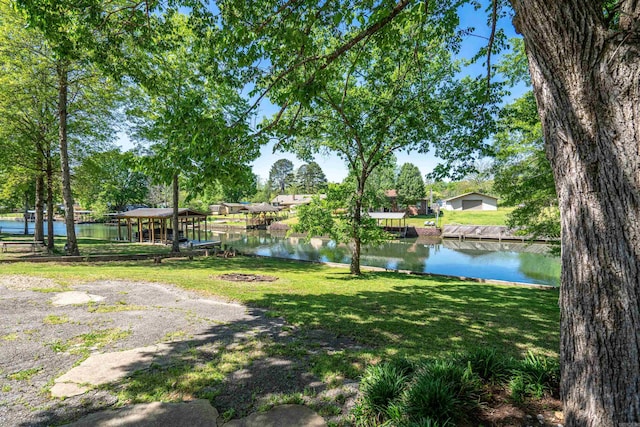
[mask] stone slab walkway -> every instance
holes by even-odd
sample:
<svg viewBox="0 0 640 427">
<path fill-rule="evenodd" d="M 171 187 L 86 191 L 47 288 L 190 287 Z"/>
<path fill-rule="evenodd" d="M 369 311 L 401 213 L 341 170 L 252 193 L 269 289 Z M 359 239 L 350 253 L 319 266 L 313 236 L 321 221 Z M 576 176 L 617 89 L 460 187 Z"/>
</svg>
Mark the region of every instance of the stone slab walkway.
<svg viewBox="0 0 640 427">
<path fill-rule="evenodd" d="M 134 371 L 148 368 L 159 356 L 166 356 L 171 350 L 171 346 L 164 344 L 158 344 L 124 351 L 99 354 L 93 354 L 78 366 L 73 368 L 63 375 L 55 379 L 55 383 L 50 392 L 53 397 L 64 398 L 83 394 L 93 386 L 117 382 Z"/>
<path fill-rule="evenodd" d="M 162 403 L 158 402 L 134 405 L 114 410 L 109 410 L 92 414 L 68 425 L 68 427 L 161 427 L 183 426 L 196 427 L 215 427 L 217 423 L 218 413 L 216 409 L 212 407 L 208 401 L 200 399 L 182 403 Z"/>
</svg>

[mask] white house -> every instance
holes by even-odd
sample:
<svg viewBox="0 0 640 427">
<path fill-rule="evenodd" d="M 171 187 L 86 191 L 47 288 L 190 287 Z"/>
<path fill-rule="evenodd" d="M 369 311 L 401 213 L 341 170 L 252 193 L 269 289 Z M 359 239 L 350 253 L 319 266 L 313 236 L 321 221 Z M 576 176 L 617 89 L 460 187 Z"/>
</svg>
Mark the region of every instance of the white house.
<svg viewBox="0 0 640 427">
<path fill-rule="evenodd" d="M 443 200 L 444 204 L 443 209 L 451 211 L 456 210 L 497 210 L 497 198 L 495 197 L 475 192 L 460 195 L 447 199 Z"/>
</svg>

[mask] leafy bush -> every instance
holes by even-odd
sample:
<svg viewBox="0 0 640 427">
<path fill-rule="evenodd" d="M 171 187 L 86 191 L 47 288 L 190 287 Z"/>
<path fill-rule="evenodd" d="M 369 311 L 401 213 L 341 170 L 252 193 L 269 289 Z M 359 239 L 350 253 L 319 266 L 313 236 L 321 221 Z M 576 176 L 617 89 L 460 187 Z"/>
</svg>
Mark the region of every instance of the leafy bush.
<svg viewBox="0 0 640 427">
<path fill-rule="evenodd" d="M 358 420 L 357 424 L 365 426 L 372 425 L 379 425 L 388 419 L 388 409 L 401 395 L 409 380 L 409 375 L 412 371 L 412 366 L 407 362 L 400 361 L 385 363 L 368 367 L 363 376 L 360 385 L 360 389 L 362 393 L 362 398 L 354 410 Z"/>
<path fill-rule="evenodd" d="M 482 380 L 493 384 L 501 382 L 511 375 L 511 368 L 512 364 L 510 359 L 499 353 L 495 348 L 483 347 L 479 347 L 457 356 L 457 358 L 462 364 L 470 366 L 473 372 L 477 374 Z"/>
<path fill-rule="evenodd" d="M 527 356 L 522 360 L 515 363 L 512 377 L 509 383 L 509 387 L 512 399 L 517 402 L 522 402 L 525 397 L 541 398 L 548 392 L 553 393 L 559 386 L 560 371 L 558 361 L 548 357 L 537 355 L 529 352 Z"/>
<path fill-rule="evenodd" d="M 442 423 L 457 419 L 466 412 L 477 406 L 482 385 L 478 377 L 469 366 L 465 366 L 454 359 L 453 361 L 437 361 L 426 363 L 418 373 L 415 380 L 404 394 L 403 401 L 405 412 L 412 419 L 417 420 L 422 418 L 429 419 Z"/>
<path fill-rule="evenodd" d="M 545 393 L 557 391 L 559 382 L 559 366 L 557 360 L 531 353 L 521 360 L 510 359 L 491 348 L 479 348 L 466 353 L 456 355 L 446 360 L 438 360 L 414 364 L 403 358 L 367 368 L 360 384 L 362 396 L 353 413 L 357 426 L 440 427 L 451 426 L 462 420 L 479 405 L 485 383 L 499 384 L 509 388 L 513 401 L 522 402 L 526 397 L 541 398 Z"/>
</svg>

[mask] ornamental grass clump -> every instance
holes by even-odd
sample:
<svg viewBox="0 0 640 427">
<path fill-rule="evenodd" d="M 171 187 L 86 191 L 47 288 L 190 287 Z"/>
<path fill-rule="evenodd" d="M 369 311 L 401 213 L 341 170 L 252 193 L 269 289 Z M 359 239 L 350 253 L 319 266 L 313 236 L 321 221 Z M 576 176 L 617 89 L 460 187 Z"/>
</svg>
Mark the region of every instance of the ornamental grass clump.
<svg viewBox="0 0 640 427">
<path fill-rule="evenodd" d="M 362 398 L 354 410 L 355 417 L 358 421 L 357 424 L 363 426 L 375 426 L 383 424 L 390 419 L 389 413 L 395 413 L 394 409 L 390 410 L 389 407 L 396 404 L 410 380 L 410 376 L 413 372 L 413 366 L 410 362 L 403 360 L 395 361 L 369 366 L 366 370 L 361 380 L 360 387 L 362 394 Z"/>
<path fill-rule="evenodd" d="M 354 421 L 357 426 L 438 427 L 452 426 L 471 421 L 485 398 L 485 404 L 498 389 L 505 391 L 514 403 L 521 403 L 528 398 L 538 399 L 547 394 L 556 394 L 559 386 L 559 366 L 556 359 L 530 353 L 523 359 L 510 358 L 491 348 L 478 348 L 465 353 L 454 354 L 450 358 L 412 363 L 403 358 L 368 367 L 363 375 L 360 387 L 361 397 L 353 412 Z"/>
<path fill-rule="evenodd" d="M 533 354 L 530 351 L 524 359 L 515 362 L 512 371 L 512 375 L 509 383 L 509 387 L 511 398 L 516 402 L 521 403 L 525 398 L 530 397 L 538 399 L 543 397 L 547 393 L 553 393 L 559 389 L 560 368 L 557 360 L 549 357 Z"/>
<path fill-rule="evenodd" d="M 480 377 L 484 382 L 491 384 L 497 384 L 502 382 L 510 376 L 512 371 L 513 360 L 498 352 L 495 348 L 489 347 L 478 347 L 465 353 L 459 354 L 456 358 L 461 364 L 470 366 L 472 371 Z"/>
<path fill-rule="evenodd" d="M 454 361 L 431 361 L 420 364 L 413 370 L 403 370 L 398 362 L 385 364 L 368 368 L 361 382 L 362 397 L 354 412 L 357 425 L 362 426 L 421 426 L 442 427 L 450 425 L 466 413 L 477 406 L 482 385 L 480 380 L 469 367 L 458 364 Z"/>
</svg>

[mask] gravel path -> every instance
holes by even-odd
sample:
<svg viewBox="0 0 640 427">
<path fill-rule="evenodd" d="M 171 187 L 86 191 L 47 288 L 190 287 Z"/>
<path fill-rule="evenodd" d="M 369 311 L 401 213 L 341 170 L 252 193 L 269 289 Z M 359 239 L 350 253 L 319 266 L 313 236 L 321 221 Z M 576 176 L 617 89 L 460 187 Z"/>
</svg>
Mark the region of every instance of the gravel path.
<svg viewBox="0 0 640 427">
<path fill-rule="evenodd" d="M 291 339 L 291 333 L 282 320 L 265 316 L 263 311 L 208 298 L 167 285 L 152 283 L 105 281 L 80 284 L 65 289 L 51 280 L 24 276 L 0 276 L 0 426 L 33 426 L 57 424 L 109 407 L 116 402 L 115 396 L 104 390 L 95 390 L 62 400 L 52 398 L 49 393 L 54 379 L 67 372 L 92 352 L 104 353 L 131 349 L 168 341 L 172 347 L 168 358 L 181 355 L 189 348 L 209 348 L 219 344 L 232 345 L 250 336 L 267 336 L 271 339 Z M 307 387 L 323 387 L 298 360 L 266 358 L 232 374 L 226 388 L 217 398 L 216 405 L 245 409 L 255 402 L 255 392 L 300 391 Z M 69 304 L 82 295 L 99 301 Z M 76 291 L 70 300 L 64 301 L 65 291 Z"/>
</svg>

